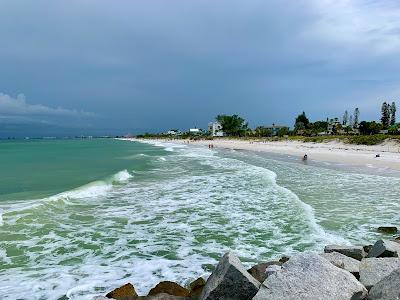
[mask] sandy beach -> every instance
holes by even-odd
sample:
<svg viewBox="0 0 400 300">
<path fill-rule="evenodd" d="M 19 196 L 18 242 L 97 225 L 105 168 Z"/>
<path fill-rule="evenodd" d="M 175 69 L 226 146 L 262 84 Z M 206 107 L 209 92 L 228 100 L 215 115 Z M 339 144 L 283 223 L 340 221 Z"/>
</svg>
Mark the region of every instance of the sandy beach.
<svg viewBox="0 0 400 300">
<path fill-rule="evenodd" d="M 334 141 L 323 143 L 310 143 L 298 141 L 279 141 L 269 142 L 257 140 L 216 139 L 212 140 L 201 140 L 195 141 L 172 139 L 158 140 L 159 141 L 167 141 L 173 143 L 197 145 L 208 147 L 209 144 L 213 144 L 214 148 L 221 148 L 241 150 L 259 151 L 272 153 L 283 154 L 302 157 L 306 153 L 309 160 L 321 161 L 348 164 L 350 165 L 385 168 L 396 170 L 400 170 L 400 144 L 393 141 L 387 141 L 381 144 L 372 146 L 345 144 L 340 142 Z M 378 153 L 381 157 L 375 157 Z"/>
</svg>

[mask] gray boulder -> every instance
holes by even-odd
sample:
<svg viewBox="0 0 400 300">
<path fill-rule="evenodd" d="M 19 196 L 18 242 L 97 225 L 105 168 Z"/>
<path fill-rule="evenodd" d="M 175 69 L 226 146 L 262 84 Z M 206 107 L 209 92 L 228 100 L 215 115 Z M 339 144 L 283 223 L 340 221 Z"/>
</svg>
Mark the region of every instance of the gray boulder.
<svg viewBox="0 0 400 300">
<path fill-rule="evenodd" d="M 369 289 L 385 277 L 389 275 L 393 271 L 400 268 L 400 258 L 366 258 L 361 261 L 360 266 L 360 276 L 359 281 L 368 289 Z"/>
<path fill-rule="evenodd" d="M 228 251 L 222 258 L 214 271 L 208 279 L 199 298 L 201 300 L 212 300 L 216 299 L 221 300 L 232 300 L 251 299 L 257 292 L 261 283 L 259 282 L 249 274 L 241 263 L 238 257 L 237 257 L 232 253 Z"/>
<path fill-rule="evenodd" d="M 282 262 L 278 261 L 271 261 L 269 262 L 263 262 L 256 265 L 249 269 L 248 272 L 256 279 L 260 282 L 263 282 L 267 277 L 266 269 L 270 266 L 273 265 L 278 265 L 278 266 L 282 265 Z"/>
<path fill-rule="evenodd" d="M 135 300 L 189 300 L 191 298 L 179 296 L 167 294 L 168 293 L 158 293 L 160 294 L 144 296 L 140 296 Z"/>
<path fill-rule="evenodd" d="M 349 257 L 353 258 L 357 260 L 361 260 L 362 258 L 366 257 L 366 254 L 362 246 L 352 246 L 332 245 L 327 245 L 324 250 L 325 253 L 337 252 Z"/>
<path fill-rule="evenodd" d="M 300 299 L 305 300 L 314 300 L 318 299 L 331 300 L 353 300 L 364 299 L 367 293 L 365 288 L 353 275 L 346 271 L 335 266 L 328 261 L 317 254 L 309 252 L 306 252 L 290 258 L 288 262 L 282 265 L 282 270 L 270 275 L 264 282 L 253 300 L 296 300 Z"/>
<path fill-rule="evenodd" d="M 265 271 L 267 277 L 281 270 L 281 266 L 279 265 L 271 265 L 267 267 Z"/>
<path fill-rule="evenodd" d="M 370 300 L 400 300 L 400 269 L 397 269 L 377 283 L 371 289 L 369 295 Z"/>
<path fill-rule="evenodd" d="M 385 240 L 378 240 L 373 246 L 371 250 L 369 251 L 368 256 L 369 257 L 399 257 L 400 255 L 400 244 L 393 241 Z"/>
<path fill-rule="evenodd" d="M 359 261 L 355 259 L 344 255 L 338 252 L 333 252 L 329 253 L 323 253 L 319 255 L 321 256 L 329 261 L 334 265 L 337 267 L 341 268 L 351 273 L 357 278 L 359 278 L 359 269 L 360 261 Z"/>
</svg>

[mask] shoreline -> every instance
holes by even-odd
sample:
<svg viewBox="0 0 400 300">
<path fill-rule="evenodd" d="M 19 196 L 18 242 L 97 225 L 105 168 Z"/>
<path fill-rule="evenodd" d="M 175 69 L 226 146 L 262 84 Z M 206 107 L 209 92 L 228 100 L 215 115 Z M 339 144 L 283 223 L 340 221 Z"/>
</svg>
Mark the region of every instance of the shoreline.
<svg viewBox="0 0 400 300">
<path fill-rule="evenodd" d="M 177 144 L 195 145 L 207 147 L 211 144 L 216 148 L 220 148 L 232 150 L 244 150 L 285 155 L 298 156 L 300 160 L 306 153 L 310 161 L 338 163 L 353 166 L 383 168 L 391 170 L 400 171 L 400 144 L 393 142 L 386 142 L 374 146 L 346 144 L 336 141 L 317 143 L 293 141 L 271 141 L 249 140 L 224 139 L 202 140 L 159 139 L 121 139 L 119 140 L 142 141 L 167 142 Z M 378 153 L 381 157 L 375 157 Z"/>
</svg>

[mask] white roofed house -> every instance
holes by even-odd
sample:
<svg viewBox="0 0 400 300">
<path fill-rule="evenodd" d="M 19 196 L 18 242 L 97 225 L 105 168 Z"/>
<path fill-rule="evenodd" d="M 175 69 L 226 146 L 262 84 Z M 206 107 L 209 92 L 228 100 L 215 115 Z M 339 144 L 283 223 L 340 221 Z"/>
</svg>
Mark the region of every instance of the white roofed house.
<svg viewBox="0 0 400 300">
<path fill-rule="evenodd" d="M 210 132 L 211 136 L 216 137 L 220 137 L 224 136 L 224 133 L 222 129 L 222 125 L 218 122 L 210 122 L 208 125 L 208 131 Z"/>
<path fill-rule="evenodd" d="M 190 128 L 189 131 L 190 134 L 197 135 L 202 133 L 203 131 L 202 129 L 196 128 Z"/>
<path fill-rule="evenodd" d="M 166 135 L 179 135 L 180 133 L 180 131 L 176 129 L 172 129 L 168 131 L 167 130 Z"/>
</svg>

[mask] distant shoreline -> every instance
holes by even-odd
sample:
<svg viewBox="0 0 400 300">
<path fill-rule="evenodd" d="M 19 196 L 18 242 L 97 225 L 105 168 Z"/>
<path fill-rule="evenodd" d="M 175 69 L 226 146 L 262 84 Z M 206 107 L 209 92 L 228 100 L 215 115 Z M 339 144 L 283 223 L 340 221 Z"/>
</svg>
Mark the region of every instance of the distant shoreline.
<svg viewBox="0 0 400 300">
<path fill-rule="evenodd" d="M 301 157 L 306 154 L 310 160 L 338 163 L 355 166 L 385 168 L 400 171 L 400 144 L 392 141 L 385 141 L 384 143 L 376 145 L 363 145 L 347 144 L 337 141 L 333 141 L 318 143 L 288 140 L 276 141 L 263 141 L 259 139 L 247 140 L 220 138 L 215 138 L 212 140 L 187 140 L 166 138 L 164 139 L 128 139 L 122 139 L 123 140 L 144 141 L 167 142 L 178 144 L 184 144 L 204 146 L 206 147 L 211 144 L 216 148 L 220 148 L 238 150 L 244 150 L 282 154 Z"/>
</svg>

